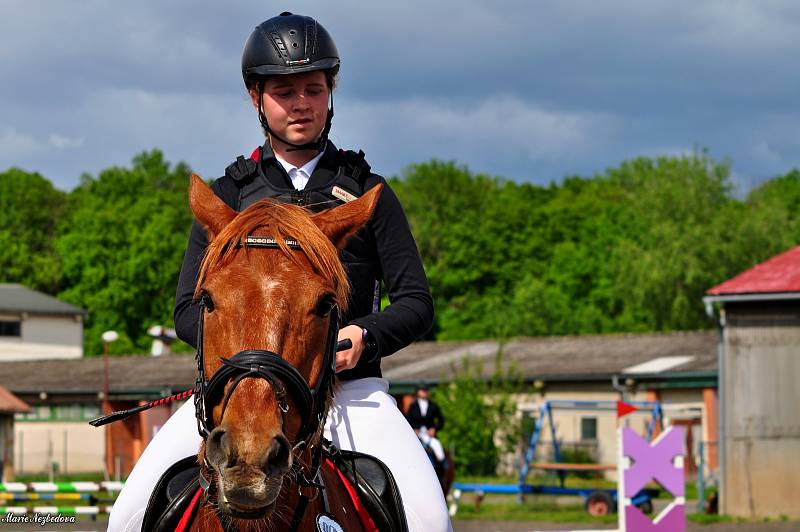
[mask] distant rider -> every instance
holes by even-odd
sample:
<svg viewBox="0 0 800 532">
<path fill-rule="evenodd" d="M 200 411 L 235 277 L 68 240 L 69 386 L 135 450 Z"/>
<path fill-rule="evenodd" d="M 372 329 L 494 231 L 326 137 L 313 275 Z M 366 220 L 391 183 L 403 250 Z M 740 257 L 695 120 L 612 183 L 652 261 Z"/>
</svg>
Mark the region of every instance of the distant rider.
<svg viewBox="0 0 800 532">
<path fill-rule="evenodd" d="M 444 426 L 445 420 L 440 408 L 429 396 L 429 386 L 422 383 L 416 387 L 416 398 L 409 407 L 406 417 L 429 455 L 437 473 L 440 474 L 446 463 L 444 450 L 441 443 L 436 437 L 437 432 Z"/>
</svg>

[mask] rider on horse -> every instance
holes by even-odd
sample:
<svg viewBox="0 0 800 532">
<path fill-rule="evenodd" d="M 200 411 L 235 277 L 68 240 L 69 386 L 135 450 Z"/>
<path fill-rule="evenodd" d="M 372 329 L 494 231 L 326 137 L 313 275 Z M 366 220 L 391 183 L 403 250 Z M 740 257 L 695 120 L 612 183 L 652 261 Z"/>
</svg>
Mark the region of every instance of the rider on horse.
<svg viewBox="0 0 800 532">
<path fill-rule="evenodd" d="M 443 428 L 445 420 L 440 408 L 429 396 L 429 388 L 427 384 L 421 382 L 417 387 L 415 393 L 416 397 L 406 413 L 407 420 L 416 433 L 431 461 L 438 475 L 441 475 L 446 465 L 446 456 L 441 442 L 436 438 L 436 434 Z"/>
<path fill-rule="evenodd" d="M 425 453 L 388 392 L 388 381 L 381 376 L 381 360 L 426 334 L 433 321 L 433 304 L 421 260 L 402 207 L 383 177 L 372 172 L 362 153 L 339 150 L 328 139 L 333 117 L 333 91 L 340 63 L 338 50 L 330 34 L 311 17 L 283 13 L 258 25 L 245 44 L 242 56 L 242 78 L 267 141 L 248 157 L 238 157 L 210 187 L 233 210 L 240 211 L 267 197 L 319 211 L 349 202 L 382 183 L 384 187 L 369 223 L 350 240 L 340 255 L 352 288 L 348 311 L 342 316 L 338 339 L 352 341 L 352 348 L 336 353 L 337 384 L 324 429 L 324 436 L 340 449 L 361 451 L 376 456 L 390 468 L 397 482 L 406 514 L 409 530 L 444 531 L 451 529 L 445 501 Z M 179 460 L 197 453 L 200 443 L 194 409 L 190 400 L 173 414 L 146 448 L 115 504 L 109 523 L 110 531 L 139 531 L 149 497 L 162 472 Z M 176 294 L 175 323 L 178 336 L 192 345 L 197 344 L 200 304 L 194 296 L 200 263 L 209 241 L 203 227 L 195 222 L 192 228 Z M 381 284 L 386 287 L 391 304 L 381 311 Z"/>
</svg>

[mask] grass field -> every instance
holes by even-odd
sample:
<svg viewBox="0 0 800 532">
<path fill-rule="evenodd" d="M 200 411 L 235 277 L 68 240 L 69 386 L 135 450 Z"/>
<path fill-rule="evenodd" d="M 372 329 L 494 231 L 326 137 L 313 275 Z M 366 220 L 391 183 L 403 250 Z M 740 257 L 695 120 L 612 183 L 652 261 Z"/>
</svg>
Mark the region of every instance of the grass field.
<svg viewBox="0 0 800 532">
<path fill-rule="evenodd" d="M 479 508 L 476 508 L 474 494 L 462 494 L 455 521 L 502 521 L 568 523 L 582 523 L 604 525 L 616 523 L 617 518 L 616 514 L 595 518 L 586 512 L 580 497 L 558 497 L 538 495 L 528 495 L 524 504 L 519 504 L 515 495 L 504 495 L 492 494 L 484 496 Z M 724 516 L 695 513 L 697 492 L 695 483 L 686 483 L 686 496 L 689 521 L 698 524 L 737 523 L 770 522 L 770 520 L 750 521 Z M 455 481 L 465 483 L 488 484 L 516 484 L 518 480 L 516 476 L 461 476 Z M 565 486 L 573 488 L 595 487 L 608 489 L 616 487 L 616 483 L 600 479 L 584 479 L 567 476 Z M 96 473 L 83 475 L 69 475 L 69 478 L 58 476 L 55 481 L 104 481 L 102 474 Z M 557 485 L 557 479 L 551 475 L 529 478 L 529 483 Z M 18 476 L 16 482 L 48 481 L 47 475 Z M 98 493 L 104 504 L 109 504 L 114 494 Z M 668 498 L 656 502 L 659 509 L 668 503 Z M 70 505 L 80 506 L 87 503 L 84 501 L 70 501 Z M 88 521 L 87 517 L 80 520 Z"/>
<path fill-rule="evenodd" d="M 525 503 L 519 504 L 515 495 L 488 494 L 484 496 L 479 507 L 475 503 L 475 494 L 465 493 L 461 497 L 455 519 L 460 520 L 516 521 L 544 521 L 556 523 L 585 523 L 608 524 L 617 522 L 616 514 L 599 517 L 592 516 L 585 511 L 581 497 L 558 497 L 543 495 L 526 495 Z M 696 513 L 697 489 L 695 483 L 686 483 L 687 510 L 691 512 L 688 517 L 692 522 L 703 523 L 733 522 L 731 517 Z M 591 488 L 616 489 L 616 482 L 600 479 L 584 479 L 567 476 L 565 486 L 569 488 Z M 517 484 L 518 480 L 517 476 L 460 476 L 455 482 L 482 484 Z M 528 484 L 558 485 L 557 479 L 553 475 L 529 476 Z M 669 499 L 666 495 L 660 506 L 656 500 L 656 508 L 660 508 L 669 503 Z M 706 490 L 706 497 L 710 496 L 710 492 Z M 657 484 L 649 487 L 658 488 Z"/>
</svg>

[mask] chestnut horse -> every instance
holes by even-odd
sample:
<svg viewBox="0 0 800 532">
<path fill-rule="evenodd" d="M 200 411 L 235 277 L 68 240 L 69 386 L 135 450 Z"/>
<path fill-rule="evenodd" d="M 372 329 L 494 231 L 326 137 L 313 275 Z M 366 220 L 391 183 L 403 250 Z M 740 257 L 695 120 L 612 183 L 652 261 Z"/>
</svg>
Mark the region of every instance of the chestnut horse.
<svg viewBox="0 0 800 532">
<path fill-rule="evenodd" d="M 207 231 L 209 243 L 201 268 L 195 295 L 201 302 L 198 339 L 199 391 L 195 396 L 199 430 L 205 438 L 198 455 L 205 497 L 191 530 L 317 530 L 317 517 L 327 513 L 347 531 L 365 529 L 335 470 L 327 467 L 321 453 L 323 425 L 332 395 L 339 312 L 347 307 L 349 282 L 336 250 L 369 221 L 381 191 L 380 184 L 352 202 L 315 214 L 299 207 L 263 199 L 239 214 L 225 204 L 199 177 L 193 175 L 190 190 L 190 210 Z"/>
</svg>

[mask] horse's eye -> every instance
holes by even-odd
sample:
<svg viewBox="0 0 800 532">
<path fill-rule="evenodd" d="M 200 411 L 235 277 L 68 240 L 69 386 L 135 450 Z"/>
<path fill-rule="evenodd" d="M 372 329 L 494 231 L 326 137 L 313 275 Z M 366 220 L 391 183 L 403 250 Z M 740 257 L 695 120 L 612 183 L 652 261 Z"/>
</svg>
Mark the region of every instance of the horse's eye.
<svg viewBox="0 0 800 532">
<path fill-rule="evenodd" d="M 329 315 L 335 304 L 335 297 L 331 294 L 327 294 L 322 297 L 317 305 L 316 310 L 316 314 L 321 317 L 325 317 Z"/>
<path fill-rule="evenodd" d="M 200 299 L 203 304 L 206 308 L 208 312 L 213 312 L 214 308 L 214 304 L 213 300 L 211 296 L 207 291 L 203 290 L 201 294 Z"/>
</svg>

